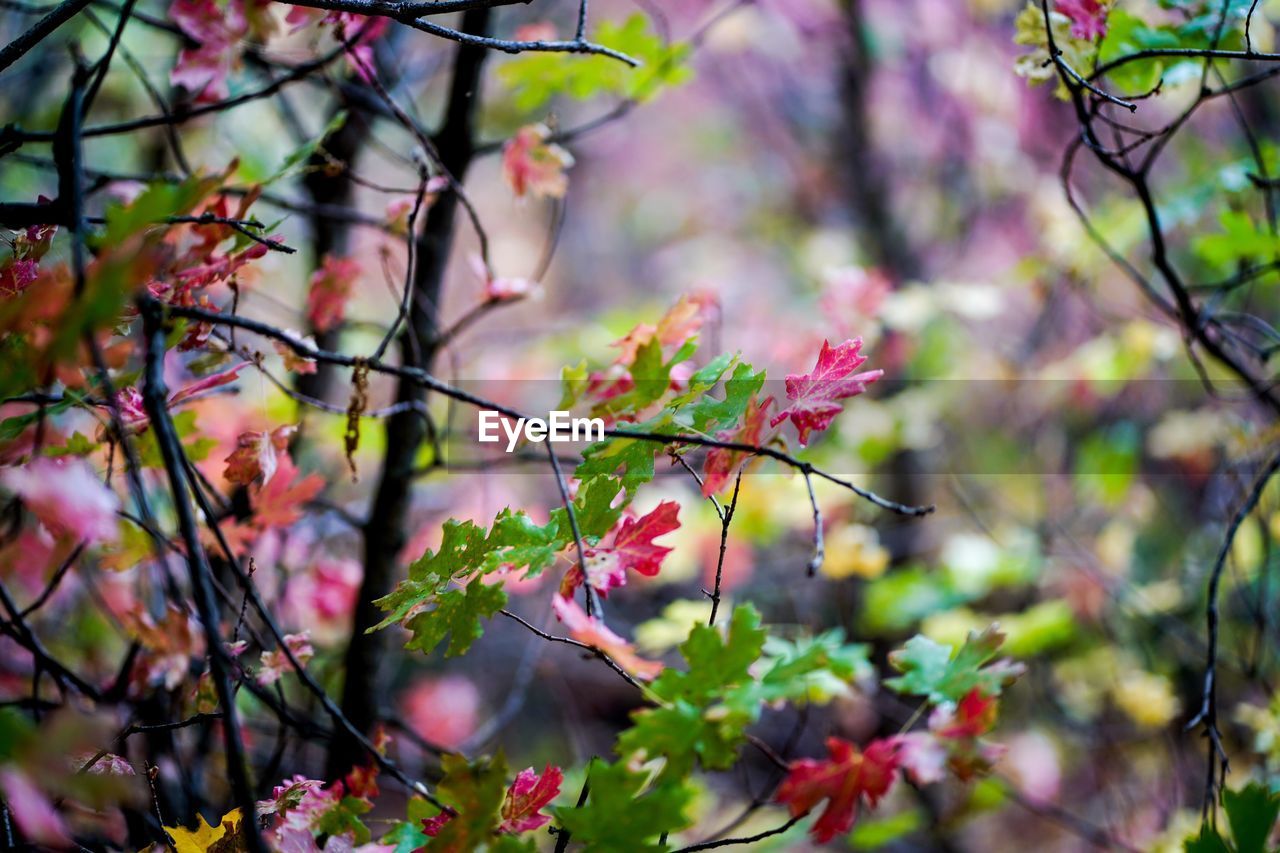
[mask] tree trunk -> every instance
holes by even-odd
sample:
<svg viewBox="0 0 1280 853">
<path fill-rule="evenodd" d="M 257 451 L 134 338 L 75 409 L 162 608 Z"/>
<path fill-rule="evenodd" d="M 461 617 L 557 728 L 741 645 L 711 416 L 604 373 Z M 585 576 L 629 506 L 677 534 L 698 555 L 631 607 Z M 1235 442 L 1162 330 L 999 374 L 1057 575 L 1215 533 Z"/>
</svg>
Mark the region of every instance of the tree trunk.
<svg viewBox="0 0 1280 853">
<path fill-rule="evenodd" d="M 342 711 L 360 732 L 370 733 L 377 720 L 380 690 L 379 665 L 385 644 L 382 633 L 367 634 L 365 629 L 381 620 L 381 613 L 372 601 L 389 593 L 396 579 L 397 557 L 404 546 L 416 457 L 427 435 L 427 424 L 420 413 L 410 408 L 389 418 L 386 425 L 386 452 L 364 533 L 364 574 L 358 595 L 352 635 L 345 658 Z M 441 285 L 452 245 L 459 202 L 456 192 L 443 193 L 432 206 L 416 243 L 417 265 L 414 275 L 408 322 L 398 340 L 402 364 L 430 370 L 435 356 Z M 474 124 L 480 97 L 481 71 L 487 52 L 482 48 L 463 45 L 457 51 L 444 122 L 434 140 L 442 165 L 459 183 L 463 181 L 474 154 Z M 334 740 L 329 757 L 329 778 L 335 777 L 362 760 L 361 746 L 341 732 Z M 474 35 L 487 33 L 490 13 L 486 7 L 465 12 L 461 29 Z M 396 402 L 425 403 L 426 395 L 422 386 L 402 379 L 397 385 Z"/>
</svg>

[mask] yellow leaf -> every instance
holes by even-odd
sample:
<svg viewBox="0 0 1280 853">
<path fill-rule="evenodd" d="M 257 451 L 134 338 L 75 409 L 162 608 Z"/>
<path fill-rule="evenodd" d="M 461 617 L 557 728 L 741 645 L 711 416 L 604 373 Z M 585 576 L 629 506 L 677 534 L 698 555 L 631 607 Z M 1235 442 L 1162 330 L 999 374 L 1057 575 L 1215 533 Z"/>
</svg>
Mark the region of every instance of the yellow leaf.
<svg viewBox="0 0 1280 853">
<path fill-rule="evenodd" d="M 218 826 L 212 826 L 198 815 L 195 830 L 189 830 L 182 827 L 164 827 L 169 836 L 177 853 L 208 853 L 216 848 L 221 850 L 234 849 L 236 845 L 232 844 L 239 834 L 241 819 L 241 809 L 235 809 L 223 815 Z"/>
</svg>

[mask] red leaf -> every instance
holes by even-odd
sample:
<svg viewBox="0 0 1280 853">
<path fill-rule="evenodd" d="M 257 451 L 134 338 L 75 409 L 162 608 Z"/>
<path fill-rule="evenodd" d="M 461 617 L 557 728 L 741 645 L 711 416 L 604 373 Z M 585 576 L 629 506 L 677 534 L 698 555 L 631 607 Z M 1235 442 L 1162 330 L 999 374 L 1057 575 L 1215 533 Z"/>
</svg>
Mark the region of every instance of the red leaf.
<svg viewBox="0 0 1280 853">
<path fill-rule="evenodd" d="M 232 382 L 238 378 L 239 372 L 248 366 L 250 362 L 240 362 L 232 367 L 220 372 L 208 375 L 186 386 L 172 394 L 168 401 L 168 407 L 172 408 L 182 403 L 195 398 L 202 393 Z"/>
<path fill-rule="evenodd" d="M 997 715 L 998 701 L 995 696 L 987 696 L 978 688 L 974 688 L 960 700 L 953 711 L 949 713 L 935 713 L 929 727 L 940 737 L 953 739 L 976 738 L 990 731 L 994 727 Z"/>
<path fill-rule="evenodd" d="M 746 451 L 721 448 L 713 448 L 708 452 L 704 466 L 702 493 L 708 497 L 721 491 L 733 480 L 741 466 L 750 458 L 751 454 Z M 771 397 L 757 405 L 754 399 L 749 403 L 742 425 L 734 430 L 722 431 L 716 435 L 717 440 L 761 447 L 768 439 L 765 433 L 768 409 L 774 402 Z"/>
<path fill-rule="evenodd" d="M 237 439 L 237 448 L 224 460 L 227 464 L 223 477 L 229 482 L 244 485 L 249 485 L 260 478 L 264 484 L 270 481 L 278 468 L 277 453 L 286 451 L 291 437 L 296 432 L 297 426 L 283 426 L 270 433 L 254 431 L 243 432 Z"/>
<path fill-rule="evenodd" d="M 288 526 L 301 518 L 303 504 L 315 497 L 324 487 L 324 480 L 316 473 L 299 479 L 297 470 L 287 456 L 279 459 L 276 475 L 269 481 L 251 493 L 251 502 L 254 513 L 254 523 L 260 528 Z"/>
<path fill-rule="evenodd" d="M 653 510 L 639 519 L 629 517 L 623 520 L 615 532 L 611 549 L 618 557 L 622 569 L 632 569 L 648 577 L 656 576 L 660 570 L 662 561 L 672 548 L 655 545 L 652 540 L 667 533 L 673 532 L 681 526 L 678 517 L 680 505 L 673 501 L 663 501 Z"/>
<path fill-rule="evenodd" d="M 799 431 L 799 443 L 805 447 L 811 430 L 825 430 L 842 408 L 838 401 L 861 394 L 869 384 L 879 379 L 883 374 L 882 369 L 849 375 L 867 360 L 860 353 L 862 338 L 856 338 L 833 348 L 825 340 L 813 371 L 808 374 L 791 374 L 786 377 L 787 398 L 792 401 L 791 405 L 775 414 L 769 423 L 774 427 L 789 418 Z"/>
<path fill-rule="evenodd" d="M 826 740 L 829 756 L 826 760 L 803 759 L 792 762 L 789 772 L 776 794 L 777 801 L 788 805 L 791 815 L 797 817 L 812 811 L 820 802 L 827 801 L 825 809 L 810 831 L 816 841 L 824 843 L 852 829 L 862 798 L 872 809 L 894 783 L 899 765 L 898 745 L 894 739 L 873 740 L 862 753 L 856 745 L 837 737 L 831 737 Z"/>
<path fill-rule="evenodd" d="M 502 809 L 502 822 L 498 829 L 503 832 L 516 833 L 538 829 L 550 821 L 552 816 L 540 813 L 540 809 L 550 804 L 559 793 L 564 778 L 560 768 L 548 764 L 540 777 L 531 767 L 519 772 L 508 790 Z"/>
<path fill-rule="evenodd" d="M 344 319 L 347 300 L 350 296 L 356 279 L 360 273 L 360 266 L 352 259 L 325 255 L 320 268 L 312 274 L 307 304 L 307 316 L 316 332 L 325 332 L 337 326 Z"/>
<path fill-rule="evenodd" d="M 504 178 L 517 198 L 528 194 L 534 197 L 559 198 L 564 197 L 568 184 L 566 170 L 573 165 L 573 157 L 561 146 L 548 142 L 550 130 L 543 124 L 531 124 L 520 129 L 503 147 L 502 165 Z"/>
<path fill-rule="evenodd" d="M 680 528 L 678 517 L 679 504 L 673 501 L 665 501 L 641 518 L 627 517 L 614 530 L 612 543 L 609 547 L 586 550 L 585 566 L 574 565 L 561 581 L 560 597 L 571 598 L 578 587 L 585 581 L 601 593 L 606 595 L 608 590 L 625 585 L 629 568 L 649 577 L 656 576 L 660 570 L 662 561 L 672 549 L 654 544 L 652 540 Z"/>
<path fill-rule="evenodd" d="M 213 0 L 176 0 L 169 8 L 169 17 L 196 46 L 182 49 L 170 76 L 172 84 L 184 87 L 202 103 L 213 102 L 226 98 L 229 93 L 227 78 L 231 70 L 239 63 L 240 43 L 249 29 L 242 2 L 231 0 L 224 9 Z"/>
</svg>

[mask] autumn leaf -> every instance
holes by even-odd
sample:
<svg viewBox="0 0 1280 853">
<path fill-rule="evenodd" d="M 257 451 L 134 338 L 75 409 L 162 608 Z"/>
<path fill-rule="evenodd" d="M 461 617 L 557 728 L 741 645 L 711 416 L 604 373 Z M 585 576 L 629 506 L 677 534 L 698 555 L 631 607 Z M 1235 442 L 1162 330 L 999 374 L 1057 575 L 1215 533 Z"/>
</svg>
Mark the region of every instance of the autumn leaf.
<svg viewBox="0 0 1280 853">
<path fill-rule="evenodd" d="M 1074 38 L 1092 40 L 1106 36 L 1108 9 L 1101 0 L 1055 0 L 1054 9 L 1071 20 L 1070 34 Z"/>
<path fill-rule="evenodd" d="M 241 0 L 231 0 L 223 7 L 213 0 L 175 0 L 169 8 L 169 16 L 194 46 L 182 48 L 170 76 L 170 83 L 187 89 L 199 103 L 215 102 L 226 98 L 229 93 L 227 76 L 239 63 L 240 44 L 250 29 Z"/>
<path fill-rule="evenodd" d="M 356 278 L 360 275 L 360 265 L 353 259 L 325 255 L 320 268 L 313 273 L 307 300 L 307 316 L 316 332 L 329 331 L 341 323 L 345 316 L 346 304 L 353 290 Z"/>
<path fill-rule="evenodd" d="M 733 480 L 752 455 L 751 451 L 714 447 L 707 454 L 704 465 L 702 491 L 703 495 L 708 497 L 721 491 Z M 716 436 L 718 441 L 755 446 L 761 446 L 767 442 L 766 426 L 768 422 L 767 411 L 774 401 L 770 396 L 757 404 L 754 394 L 748 404 L 744 421 L 738 428 L 719 432 Z"/>
<path fill-rule="evenodd" d="M 791 374 L 786 377 L 786 392 L 791 404 L 774 415 L 770 421 L 771 426 L 777 426 L 789 418 L 799 432 L 799 443 L 806 447 L 811 431 L 826 429 L 843 408 L 838 401 L 861 394 L 867 386 L 883 376 L 882 369 L 853 374 L 867 359 L 860 354 L 863 339 L 855 338 L 832 348 L 828 341 L 824 342 L 813 371 L 807 374 Z"/>
<path fill-rule="evenodd" d="M 556 595 L 553 599 L 553 608 L 558 619 L 564 623 L 571 637 L 606 654 L 616 663 L 637 678 L 644 680 L 651 680 L 659 675 L 664 668 L 661 662 L 645 660 L 635 653 L 633 646 L 613 632 L 600 620 L 593 616 L 588 616 L 576 601 Z"/>
<path fill-rule="evenodd" d="M 810 830 L 813 839 L 822 844 L 852 829 L 862 802 L 872 809 L 893 785 L 900 762 L 897 745 L 891 740 L 874 740 L 861 752 L 856 745 L 837 737 L 831 737 L 827 739 L 828 758 L 823 760 L 803 759 L 792 762 L 787 775 L 775 795 L 776 801 L 787 805 L 793 818 L 807 814 L 824 801 L 828 804 Z"/>
<path fill-rule="evenodd" d="M 88 461 L 77 458 L 48 459 L 38 458 L 24 465 L 0 471 L 0 484 L 20 497 L 27 508 L 54 534 L 76 537 L 92 544 L 117 542 L 119 538 L 119 521 L 117 514 L 121 507 L 118 495 L 103 484 Z"/>
<path fill-rule="evenodd" d="M 261 668 L 256 679 L 259 685 L 266 686 L 276 681 L 293 668 L 284 650 L 276 649 L 262 652 L 260 659 Z M 315 653 L 309 639 L 309 632 L 304 631 L 296 634 L 288 634 L 283 637 L 285 644 L 299 664 L 305 666 Z"/>
<path fill-rule="evenodd" d="M 277 469 L 277 454 L 286 451 L 292 436 L 296 433 L 297 427 L 291 425 L 280 427 L 269 433 L 261 431 L 246 431 L 237 438 L 237 447 L 225 460 L 227 466 L 223 477 L 229 482 L 241 485 L 248 485 L 260 479 L 264 484 L 270 481 Z"/>
<path fill-rule="evenodd" d="M 315 497 L 324 487 L 324 479 L 317 474 L 311 474 L 299 479 L 299 473 L 288 456 L 279 459 L 276 472 L 270 481 L 251 491 L 251 502 L 254 512 L 254 523 L 261 528 L 289 526 L 301 518 L 303 505 Z"/>
<path fill-rule="evenodd" d="M 677 530 L 680 525 L 678 518 L 679 504 L 673 501 L 663 501 L 653 510 L 640 518 L 630 517 L 623 519 L 613 533 L 611 544 L 603 548 L 587 549 L 584 568 L 576 566 L 570 570 L 560 588 L 561 597 L 571 597 L 584 578 L 601 593 L 626 584 L 628 569 L 649 577 L 659 574 L 663 560 L 672 548 L 654 544 L 653 539 Z"/>
<path fill-rule="evenodd" d="M 502 821 L 498 831 L 516 833 L 538 829 L 550 821 L 552 817 L 539 811 L 551 803 L 559 793 L 563 780 L 563 773 L 559 767 L 547 764 L 542 774 L 537 774 L 532 767 L 519 772 L 508 790 L 501 811 Z"/>
<path fill-rule="evenodd" d="M 549 142 L 550 131 L 544 124 L 532 124 L 521 128 L 503 147 L 502 164 L 503 176 L 517 198 L 530 195 L 536 198 L 563 198 L 568 186 L 566 171 L 574 162 L 572 155 L 559 145 Z"/>
<path fill-rule="evenodd" d="M 290 346 L 279 340 L 273 340 L 273 348 L 281 356 L 284 367 L 288 371 L 302 375 L 317 373 L 317 366 L 315 360 L 300 355 Z M 288 337 L 299 341 L 313 348 L 317 345 L 312 336 L 304 336 L 293 330 L 289 329 L 284 331 Z"/>
<path fill-rule="evenodd" d="M 164 827 L 177 853 L 208 853 L 212 850 L 222 848 L 229 850 L 235 849 L 229 842 L 239 835 L 242 816 L 238 808 L 223 815 L 217 826 L 210 825 L 198 815 L 195 830 L 189 830 L 182 827 Z"/>
</svg>

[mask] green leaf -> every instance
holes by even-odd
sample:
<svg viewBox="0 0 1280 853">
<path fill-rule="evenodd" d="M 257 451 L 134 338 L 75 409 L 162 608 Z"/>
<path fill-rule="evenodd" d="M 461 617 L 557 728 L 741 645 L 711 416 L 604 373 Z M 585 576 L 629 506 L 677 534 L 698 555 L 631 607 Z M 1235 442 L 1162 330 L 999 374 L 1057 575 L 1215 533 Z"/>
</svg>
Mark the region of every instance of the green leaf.
<svg viewBox="0 0 1280 853">
<path fill-rule="evenodd" d="M 68 439 L 64 445 L 47 447 L 44 451 L 44 455 L 52 457 L 77 456 L 84 456 L 94 451 L 99 446 L 77 430 Z"/>
<path fill-rule="evenodd" d="M 486 553 L 484 561 L 486 568 L 491 570 L 503 566 L 527 568 L 527 577 L 535 577 L 554 562 L 557 554 L 565 545 L 568 537 L 559 534 L 560 525 L 556 520 L 545 526 L 538 526 L 525 512 L 513 512 L 508 508 L 500 512 L 485 543 Z"/>
<path fill-rule="evenodd" d="M 344 111 L 337 111 L 319 135 L 305 143 L 286 157 L 281 167 L 273 174 L 263 181 L 261 185 L 266 186 L 289 176 L 302 168 L 321 147 L 325 139 L 340 129 L 346 122 L 348 114 Z"/>
<path fill-rule="evenodd" d="M 868 647 L 863 644 L 846 644 L 843 630 L 836 629 L 813 637 L 803 637 L 793 641 L 769 636 L 765 643 L 765 673 L 760 680 L 762 701 L 769 703 L 780 701 L 825 703 L 848 692 L 848 685 L 855 680 L 873 675 L 874 671 L 868 658 Z"/>
<path fill-rule="evenodd" d="M 992 626 L 980 633 L 971 632 L 967 640 L 953 656 L 951 646 L 940 644 L 922 635 L 911 638 L 904 648 L 889 654 L 890 663 L 904 675 L 885 681 L 886 685 L 899 692 L 927 696 L 931 702 L 958 701 L 976 687 L 988 695 L 996 696 L 1023 672 L 1023 666 L 1006 659 L 991 663 L 1003 641 L 1003 636 Z"/>
<path fill-rule="evenodd" d="M 405 625 L 415 635 L 404 647 L 429 653 L 449 635 L 450 640 L 445 654 L 450 657 L 464 654 L 483 633 L 482 620 L 489 619 L 506 605 L 507 597 L 501 583 L 489 584 L 475 579 L 463 589 L 449 589 L 434 596 L 432 609 L 416 614 Z"/>
<path fill-rule="evenodd" d="M 1251 783 L 1241 789 L 1223 791 L 1223 805 L 1229 821 L 1237 853 L 1265 853 L 1268 839 L 1280 813 L 1280 797 L 1259 783 Z"/>
<path fill-rule="evenodd" d="M 578 56 L 561 53 L 530 53 L 508 62 L 498 70 L 499 77 L 511 88 L 517 109 L 534 112 L 560 95 L 582 100 L 605 94 L 644 101 L 662 88 L 685 82 L 693 75 L 685 63 L 691 49 L 684 43 L 668 44 L 650 31 L 647 19 L 642 14 L 634 14 L 620 25 L 609 21 L 602 22 L 592 34 L 592 41 L 623 52 L 642 63 L 635 69 L 616 59 L 597 55 Z"/>
<path fill-rule="evenodd" d="M 41 416 L 40 409 L 28 413 L 0 420 L 0 441 L 11 441 L 17 438 L 28 428 L 34 425 Z M 66 411 L 76 404 L 80 398 L 78 394 L 68 390 L 58 402 L 43 407 L 43 416 L 47 418 L 58 415 Z M 14 361 L 6 361 L 12 365 Z"/>
<path fill-rule="evenodd" d="M 1226 843 L 1218 832 L 1206 824 L 1201 827 L 1200 835 L 1184 840 L 1184 850 L 1188 853 L 1232 853 L 1231 849 Z"/>
<path fill-rule="evenodd" d="M 656 841 L 662 834 L 676 832 L 692 824 L 684 812 L 693 799 L 694 791 L 683 782 L 673 779 L 659 780 L 646 788 L 647 774 L 632 771 L 624 764 L 595 763 L 589 773 L 590 795 L 583 807 L 561 807 L 554 810 L 561 826 L 571 832 L 574 842 L 584 845 L 584 849 L 606 853 L 657 853 L 668 848 Z"/>
<path fill-rule="evenodd" d="M 726 635 L 708 625 L 697 625 L 680 648 L 689 670 L 666 669 L 651 686 L 652 693 L 664 703 L 663 707 L 638 711 L 634 715 L 635 724 L 618 738 L 619 755 L 628 756 L 638 753 L 646 757 L 665 757 L 664 775 L 687 776 L 698 759 L 706 767 L 719 769 L 732 766 L 747 727 L 758 718 L 761 701 L 753 690 L 736 695 L 737 701 L 724 701 L 726 694 L 739 685 L 756 686 L 749 669 L 760 657 L 766 635 L 760 624 L 760 613 L 752 606 L 744 603 L 735 609 Z"/>
<path fill-rule="evenodd" d="M 444 824 L 439 833 L 427 843 L 426 850 L 456 851 L 484 849 L 492 840 L 501 818 L 501 808 L 505 796 L 507 768 L 506 761 L 500 754 L 492 758 L 471 762 L 458 754 L 446 754 L 441 758 L 445 776 L 437 788 L 437 797 L 455 810 L 455 816 Z"/>
</svg>

